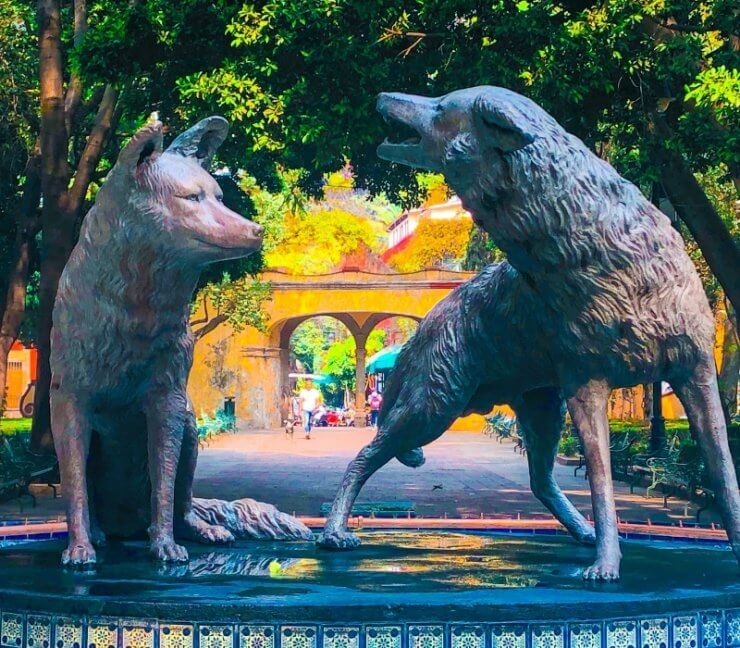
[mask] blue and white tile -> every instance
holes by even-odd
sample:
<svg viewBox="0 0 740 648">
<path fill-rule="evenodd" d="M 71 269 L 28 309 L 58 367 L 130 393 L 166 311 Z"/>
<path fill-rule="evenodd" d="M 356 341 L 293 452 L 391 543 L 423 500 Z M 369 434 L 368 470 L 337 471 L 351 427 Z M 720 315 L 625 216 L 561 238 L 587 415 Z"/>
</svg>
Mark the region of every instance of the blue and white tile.
<svg viewBox="0 0 740 648">
<path fill-rule="evenodd" d="M 235 644 L 235 635 L 234 626 L 227 624 L 200 624 L 198 627 L 198 632 L 199 648 L 234 648 Z"/>
<path fill-rule="evenodd" d="M 740 647 L 740 609 L 736 609 L 725 612 L 725 621 L 726 643 L 729 648 L 736 648 Z"/>
<path fill-rule="evenodd" d="M 601 648 L 602 642 L 602 630 L 600 621 L 591 623 L 577 623 L 571 624 L 569 628 L 570 644 L 570 648 Z"/>
<path fill-rule="evenodd" d="M 3 612 L 0 615 L 0 645 L 4 648 L 21 648 L 24 643 L 24 619 L 23 614 L 11 612 Z"/>
<path fill-rule="evenodd" d="M 369 626 L 365 628 L 365 640 L 366 648 L 401 648 L 402 644 L 402 626 L 384 625 L 386 626 Z"/>
<path fill-rule="evenodd" d="M 565 628 L 561 625 L 547 625 L 536 625 L 531 627 L 531 648 L 565 648 Z"/>
<path fill-rule="evenodd" d="M 160 622 L 159 627 L 159 648 L 193 648 L 195 641 L 195 629 L 193 624 L 185 624 Z"/>
<path fill-rule="evenodd" d="M 83 619 L 72 617 L 60 617 L 54 617 L 53 624 L 53 640 L 55 648 L 83 648 L 84 644 L 84 624 Z"/>
<path fill-rule="evenodd" d="M 157 621 L 125 618 L 121 620 L 121 638 L 122 648 L 155 648 L 156 633 L 157 625 Z"/>
<path fill-rule="evenodd" d="M 409 648 L 444 648 L 444 626 L 440 625 L 410 625 L 408 628 L 408 644 Z"/>
<path fill-rule="evenodd" d="M 281 626 L 281 648 L 316 648 L 318 639 L 318 629 L 314 626 L 291 625 Z"/>
<path fill-rule="evenodd" d="M 360 642 L 361 630 L 359 626 L 325 626 L 322 630 L 323 641 L 322 648 L 360 648 Z"/>
<path fill-rule="evenodd" d="M 96 619 L 88 619 L 87 630 L 87 648 L 118 648 L 119 626 L 118 619 L 94 618 Z"/>
<path fill-rule="evenodd" d="M 636 620 L 617 620 L 613 621 L 606 621 L 605 626 L 606 648 L 637 648 L 638 644 L 638 624 Z"/>
<path fill-rule="evenodd" d="M 640 643 L 643 648 L 669 648 L 669 620 L 666 618 L 655 618 L 651 619 L 642 619 L 640 622 Z"/>
<path fill-rule="evenodd" d="M 51 644 L 52 626 L 50 617 L 45 615 L 32 614 L 28 614 L 26 618 L 26 644 L 27 648 L 50 648 Z"/>
<path fill-rule="evenodd" d="M 723 622 L 723 615 L 721 611 L 713 610 L 715 611 L 704 611 L 699 614 L 700 624 L 700 634 L 701 646 L 704 648 L 719 648 L 725 645 L 724 641 Z"/>
<path fill-rule="evenodd" d="M 276 635 L 274 627 L 270 625 L 242 625 L 239 629 L 238 648 L 274 648 Z"/>
<path fill-rule="evenodd" d="M 683 615 L 673 617 L 672 622 L 672 648 L 697 648 L 699 645 L 697 615 Z"/>
<path fill-rule="evenodd" d="M 527 628 L 525 625 L 503 624 L 497 624 L 491 627 L 491 648 L 526 648 L 527 640 Z"/>
<path fill-rule="evenodd" d="M 485 648 L 486 642 L 485 630 L 483 626 L 475 625 L 453 625 L 450 630 L 450 648 Z"/>
</svg>

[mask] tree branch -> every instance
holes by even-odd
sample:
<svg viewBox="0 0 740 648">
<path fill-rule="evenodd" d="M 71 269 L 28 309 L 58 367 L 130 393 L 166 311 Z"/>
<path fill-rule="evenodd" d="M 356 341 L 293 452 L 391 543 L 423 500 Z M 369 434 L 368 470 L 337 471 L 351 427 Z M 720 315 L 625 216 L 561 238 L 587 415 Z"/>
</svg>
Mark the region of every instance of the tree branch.
<svg viewBox="0 0 740 648">
<path fill-rule="evenodd" d="M 89 184 L 102 155 L 107 140 L 114 127 L 114 116 L 116 107 L 117 91 L 109 84 L 105 90 L 99 106 L 94 127 L 91 131 L 80 159 L 72 186 L 69 190 L 69 210 L 76 215 L 82 206 Z"/>
<path fill-rule="evenodd" d="M 652 114 L 649 125 L 656 147 L 656 167 L 659 171 L 662 185 L 670 201 L 696 241 L 709 267 L 718 280 L 735 309 L 740 305 L 740 274 L 737 270 L 740 266 L 740 249 L 735 243 L 728 229 L 701 187 L 681 154 L 669 145 L 675 138 L 675 134 L 660 114 Z"/>
<path fill-rule="evenodd" d="M 227 320 L 228 316 L 222 313 L 215 316 L 203 326 L 193 332 L 193 337 L 196 342 L 208 333 L 212 331 Z"/>
<path fill-rule="evenodd" d="M 209 321 L 208 308 L 208 302 L 207 298 L 204 294 L 202 299 L 203 303 L 204 316 L 199 319 L 195 319 L 190 321 L 190 325 L 191 327 L 197 324 L 200 324 Z"/>
</svg>

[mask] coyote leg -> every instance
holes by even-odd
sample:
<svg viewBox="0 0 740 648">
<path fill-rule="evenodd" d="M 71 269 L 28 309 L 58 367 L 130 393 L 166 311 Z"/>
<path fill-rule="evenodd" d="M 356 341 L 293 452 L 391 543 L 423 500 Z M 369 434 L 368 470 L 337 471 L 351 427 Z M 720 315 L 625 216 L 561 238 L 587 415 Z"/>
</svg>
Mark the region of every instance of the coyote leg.
<svg viewBox="0 0 740 648">
<path fill-rule="evenodd" d="M 87 479 L 87 462 L 92 431 L 80 404 L 67 394 L 52 387 L 51 396 L 51 422 L 56 452 L 59 458 L 60 472 L 66 503 L 69 540 L 67 549 L 62 553 L 62 564 L 80 567 L 96 563 L 96 553 L 91 542 L 90 519 Z"/>
<path fill-rule="evenodd" d="M 618 580 L 621 559 L 610 460 L 607 406 L 610 389 L 606 383 L 601 381 L 591 381 L 576 390 L 574 394 L 567 402 L 572 417 L 581 435 L 588 472 L 595 520 L 596 538 L 596 562 L 583 572 L 584 579 L 599 580 Z"/>
<path fill-rule="evenodd" d="M 735 555 L 740 562 L 740 494 L 732 458 L 729 448 L 725 421 L 719 397 L 715 367 L 712 359 L 708 359 L 697 367 L 690 379 L 672 383 L 681 402 L 685 409 L 692 429 L 695 433 L 710 473 L 725 528 Z"/>
<path fill-rule="evenodd" d="M 192 489 L 198 454 L 198 435 L 194 415 L 189 410 L 186 414 L 183 438 L 175 485 L 175 504 L 174 519 L 176 535 L 204 543 L 224 543 L 233 542 L 234 538 L 231 532 L 222 526 L 211 524 L 201 518 L 193 511 L 192 500 L 193 496 Z"/>
<path fill-rule="evenodd" d="M 577 541 L 586 544 L 595 544 L 595 533 L 593 528 L 563 493 L 553 477 L 553 468 L 558 445 L 564 422 L 565 407 L 561 397 L 556 389 L 544 388 L 525 393 L 515 406 L 518 422 L 521 427 L 526 444 L 532 492 L 566 528 Z"/>
<path fill-rule="evenodd" d="M 347 522 L 353 505 L 362 487 L 372 474 L 390 461 L 400 450 L 397 440 L 386 434 L 381 429 L 372 442 L 363 448 L 354 460 L 348 465 L 339 490 L 336 495 L 324 530 L 317 542 L 320 546 L 328 549 L 341 550 L 351 549 L 359 546 L 360 542 L 356 536 L 347 530 Z"/>
<path fill-rule="evenodd" d="M 149 528 L 150 550 L 155 559 L 168 562 L 184 562 L 188 560 L 187 550 L 174 541 L 174 512 L 175 478 L 180 457 L 186 416 L 186 395 L 176 389 L 154 387 L 150 393 L 145 411 L 147 423 L 149 471 L 152 490 L 151 497 L 151 524 Z"/>
</svg>

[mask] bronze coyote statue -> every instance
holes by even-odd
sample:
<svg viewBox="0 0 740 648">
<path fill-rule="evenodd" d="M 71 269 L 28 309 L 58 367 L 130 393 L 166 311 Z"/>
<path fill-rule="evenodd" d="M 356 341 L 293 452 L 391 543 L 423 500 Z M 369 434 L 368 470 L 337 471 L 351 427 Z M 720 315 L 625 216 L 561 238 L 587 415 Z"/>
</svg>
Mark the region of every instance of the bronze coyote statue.
<svg viewBox="0 0 740 648">
<path fill-rule="evenodd" d="M 717 387 L 713 353 L 713 318 L 700 281 L 680 236 L 667 219 L 641 192 L 532 101 L 507 89 L 485 86 L 458 91 L 439 98 L 381 93 L 377 108 L 387 122 L 414 135 L 402 143 L 383 142 L 377 151 L 382 159 L 441 172 L 466 207 L 506 254 L 509 262 L 485 272 L 451 298 L 461 322 L 437 321 L 433 339 L 412 339 L 399 376 L 393 378 L 381 413 L 378 435 L 349 465 L 320 542 L 330 548 L 348 548 L 357 543 L 346 530 L 346 519 L 358 492 L 370 475 L 394 457 L 412 465 L 421 462 L 419 447 L 436 439 L 458 415 L 507 402 L 515 408 L 532 450 L 530 459 L 544 464 L 531 474 L 535 490 L 576 536 L 582 524 L 550 480 L 553 429 L 560 427 L 562 398 L 581 434 L 590 478 L 596 530 L 596 560 L 583 577 L 608 581 L 619 577 L 620 554 L 610 466 L 607 403 L 611 389 L 660 380 L 670 382 L 684 406 L 711 473 L 725 526 L 735 554 L 740 558 L 740 497 Z M 445 346 L 458 346 L 457 338 L 472 346 L 459 355 L 444 354 Z M 415 366 L 407 362 L 417 344 Z"/>
<path fill-rule="evenodd" d="M 175 534 L 207 542 L 226 542 L 236 536 L 311 537 L 307 528 L 296 520 L 254 500 L 231 502 L 192 499 L 192 484 L 197 456 L 197 432 L 186 394 L 186 384 L 192 361 L 193 339 L 188 324 L 191 297 L 202 269 L 211 262 L 245 256 L 261 247 L 261 227 L 227 208 L 218 184 L 206 169 L 215 151 L 226 137 L 228 126 L 223 117 L 209 117 L 175 139 L 166 151 L 162 151 L 162 126 L 158 122 L 142 128 L 122 150 L 83 223 L 80 238 L 62 274 L 54 307 L 51 357 L 52 379 L 51 402 L 53 435 L 67 503 L 69 542 L 61 560 L 66 564 L 85 565 L 96 562 L 95 545 L 103 544 L 106 533 L 125 536 L 149 532 L 152 554 L 161 561 L 187 561 L 187 550 L 175 542 Z"/>
</svg>

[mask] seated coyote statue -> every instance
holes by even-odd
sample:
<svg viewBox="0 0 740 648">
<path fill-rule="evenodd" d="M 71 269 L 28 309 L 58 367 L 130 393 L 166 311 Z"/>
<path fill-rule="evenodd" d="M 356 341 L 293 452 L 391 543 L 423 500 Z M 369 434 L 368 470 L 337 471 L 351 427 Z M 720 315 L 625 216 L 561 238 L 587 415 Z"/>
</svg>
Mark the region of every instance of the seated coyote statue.
<svg viewBox="0 0 740 648">
<path fill-rule="evenodd" d="M 148 531 L 152 555 L 161 561 L 184 562 L 188 551 L 175 542 L 175 534 L 205 542 L 225 542 L 240 537 L 307 538 L 312 534 L 302 523 L 268 505 L 246 499 L 231 503 L 214 500 L 192 500 L 192 485 L 198 451 L 196 422 L 185 395 L 194 342 L 188 323 L 191 299 L 202 269 L 209 263 L 246 256 L 260 248 L 263 228 L 225 207 L 220 186 L 206 170 L 215 151 L 227 136 L 228 124 L 222 117 L 209 117 L 176 138 L 166 151 L 162 152 L 162 125 L 157 122 L 140 129 L 122 150 L 83 223 L 79 239 L 62 274 L 54 307 L 51 340 L 51 402 L 52 430 L 67 506 L 69 541 L 61 562 L 77 567 L 96 562 L 95 546 L 104 543 L 105 535 L 132 536 Z"/>
<path fill-rule="evenodd" d="M 407 463 L 419 463 L 420 447 L 434 440 L 462 413 L 495 404 L 510 404 L 517 410 L 529 445 L 542 444 L 547 449 L 530 451 L 542 462 L 550 451 L 552 429 L 559 425 L 561 413 L 551 402 L 552 389 L 561 394 L 581 435 L 590 480 L 596 532 L 596 560 L 583 574 L 586 579 L 617 580 L 621 559 L 610 465 L 607 408 L 610 390 L 661 380 L 668 381 L 682 402 L 712 477 L 724 524 L 734 552 L 740 559 L 740 497 L 719 397 L 713 353 L 714 320 L 696 270 L 670 220 L 628 182 L 532 101 L 507 89 L 485 86 L 457 91 L 436 99 L 388 92 L 378 96 L 378 111 L 391 126 L 414 135 L 401 143 L 385 142 L 377 148 L 380 158 L 442 173 L 465 207 L 507 255 L 508 262 L 489 272 L 488 281 L 473 280 L 475 288 L 461 289 L 460 322 L 437 321 L 433 334 L 442 338 L 429 352 L 431 365 L 421 363 L 418 376 L 411 370 L 393 387 L 382 408 L 378 434 L 348 467 L 320 543 L 328 548 L 347 548 L 356 545 L 345 524 L 351 505 L 367 478 L 395 456 Z M 442 350 L 460 329 L 472 347 L 459 357 L 448 357 Z M 447 400 L 439 400 L 442 388 L 455 394 Z M 467 301 L 465 289 L 478 297 Z"/>
</svg>

